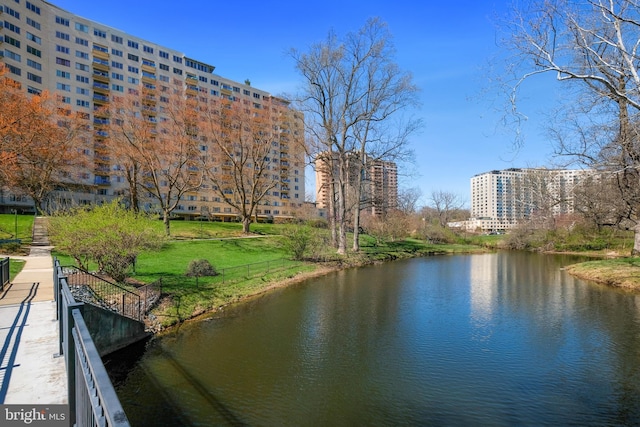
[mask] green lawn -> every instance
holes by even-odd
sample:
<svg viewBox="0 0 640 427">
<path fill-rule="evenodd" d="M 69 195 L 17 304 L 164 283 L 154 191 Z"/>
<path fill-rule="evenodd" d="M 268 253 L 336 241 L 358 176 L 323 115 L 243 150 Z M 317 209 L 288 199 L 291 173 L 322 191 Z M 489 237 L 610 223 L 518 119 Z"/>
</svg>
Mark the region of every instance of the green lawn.
<svg viewBox="0 0 640 427">
<path fill-rule="evenodd" d="M 10 259 L 10 280 L 13 281 L 13 280 L 17 274 L 21 271 L 25 264 L 25 261 L 21 260 L 12 259 L 11 261 Z"/>
<path fill-rule="evenodd" d="M 260 292 L 300 273 L 315 271 L 319 264 L 292 261 L 282 245 L 282 231 L 294 225 L 284 224 L 252 224 L 251 230 L 254 234 L 250 237 L 242 236 L 240 223 L 180 221 L 172 221 L 171 226 L 172 239 L 167 242 L 160 251 L 139 254 L 132 277 L 138 283 L 154 283 L 162 287 L 163 301 L 152 313 L 164 327 Z M 419 240 L 410 239 L 378 245 L 370 236 L 362 235 L 362 253 L 339 257 L 331 247 L 326 249 L 325 261 L 337 261 L 339 265 L 359 265 L 371 262 L 434 253 L 469 252 L 479 248 L 468 245 L 432 245 Z M 189 263 L 197 259 L 207 259 L 220 274 L 216 276 L 195 278 L 185 276 Z M 73 260 L 63 254 L 55 253 L 62 265 L 73 265 Z M 163 223 L 159 220 L 156 225 L 161 228 Z"/>
<path fill-rule="evenodd" d="M 33 215 L 0 214 L 0 240 L 13 239 L 21 239 L 23 244 L 30 244 L 32 237 L 32 231 L 34 219 Z"/>
</svg>

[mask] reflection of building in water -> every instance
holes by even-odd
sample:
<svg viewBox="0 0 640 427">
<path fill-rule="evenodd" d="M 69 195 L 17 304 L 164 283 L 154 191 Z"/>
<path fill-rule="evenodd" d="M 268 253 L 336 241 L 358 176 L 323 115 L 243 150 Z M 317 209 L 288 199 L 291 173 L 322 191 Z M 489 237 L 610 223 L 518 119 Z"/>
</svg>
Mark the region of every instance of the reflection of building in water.
<svg viewBox="0 0 640 427">
<path fill-rule="evenodd" d="M 498 274 L 499 276 L 498 266 L 499 254 L 486 254 L 471 257 L 470 276 L 470 304 L 471 318 L 477 322 L 485 322 L 492 316 L 497 296 Z"/>
</svg>

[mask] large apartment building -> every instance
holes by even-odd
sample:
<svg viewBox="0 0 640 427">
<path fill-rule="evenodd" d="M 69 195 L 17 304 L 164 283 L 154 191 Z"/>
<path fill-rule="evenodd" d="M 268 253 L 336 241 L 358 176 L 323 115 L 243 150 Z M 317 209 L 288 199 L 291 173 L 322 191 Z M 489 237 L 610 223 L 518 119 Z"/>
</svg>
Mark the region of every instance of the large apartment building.
<svg viewBox="0 0 640 427">
<path fill-rule="evenodd" d="M 512 168 L 504 170 L 496 170 L 475 175 L 471 179 L 471 220 L 466 224 L 466 228 L 479 229 L 486 231 L 496 231 L 514 228 L 521 220 L 529 218 L 538 213 L 557 215 L 573 213 L 574 209 L 574 202 L 573 191 L 577 184 L 591 172 L 586 170 L 570 170 L 519 168 Z"/>
<path fill-rule="evenodd" d="M 81 176 L 72 190 L 62 188 L 57 195 L 65 204 L 91 204 L 109 200 L 122 194 L 127 185 L 109 153 L 109 135 L 103 130 L 106 118 L 100 113 L 115 97 L 139 93 L 140 89 L 167 89 L 171 85 L 180 84 L 188 95 L 202 100 L 223 99 L 244 104 L 245 109 L 281 111 L 284 122 L 280 122 L 272 146 L 269 170 L 278 183 L 262 202 L 257 212 L 259 216 L 290 217 L 305 201 L 303 115 L 290 109 L 286 101 L 257 88 L 230 80 L 214 73 L 215 67 L 187 56 L 182 52 L 123 32 L 104 24 L 86 19 L 41 0 L 0 0 L 0 58 L 8 70 L 8 77 L 18 82 L 27 93 L 36 94 L 46 91 L 57 94 L 71 111 L 84 112 L 94 133 L 88 147 L 94 165 Z M 199 216 L 204 212 L 222 219 L 235 218 L 236 213 L 205 184 L 197 193 L 186 194 L 174 214 L 189 217 Z M 19 195 L 12 194 L 5 189 L 0 195 L 0 209 L 29 209 L 33 202 Z M 146 98 L 148 111 L 162 111 L 157 104 L 163 100 Z M 150 201 L 147 207 L 154 209 Z"/>
<path fill-rule="evenodd" d="M 397 207 L 398 183 L 397 166 L 395 162 L 379 160 L 366 157 L 364 167 L 358 156 L 352 156 L 347 179 L 349 188 L 347 194 L 354 194 L 353 190 L 358 174 L 364 171 L 360 204 L 363 212 L 368 212 L 375 216 L 383 215 L 390 209 Z M 331 188 L 331 182 L 338 173 L 335 166 L 337 162 L 336 158 L 337 154 L 333 154 L 333 163 L 327 155 L 319 155 L 315 161 L 316 177 L 316 204 L 319 209 L 326 209 L 330 206 Z M 348 204 L 353 204 L 353 201 L 348 201 Z M 333 169 L 331 163 L 335 164 Z"/>
</svg>

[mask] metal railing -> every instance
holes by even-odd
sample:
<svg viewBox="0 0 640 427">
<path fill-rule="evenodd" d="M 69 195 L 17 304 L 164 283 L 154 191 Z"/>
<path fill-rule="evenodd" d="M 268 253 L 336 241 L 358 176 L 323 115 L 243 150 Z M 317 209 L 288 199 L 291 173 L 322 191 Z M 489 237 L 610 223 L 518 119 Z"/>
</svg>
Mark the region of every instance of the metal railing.
<svg viewBox="0 0 640 427">
<path fill-rule="evenodd" d="M 225 268 L 218 270 L 219 280 L 223 283 L 236 280 L 245 280 L 259 275 L 263 275 L 283 270 L 300 265 L 300 262 L 290 260 L 282 257 L 281 259 L 265 261 L 238 266 Z"/>
<path fill-rule="evenodd" d="M 82 316 L 84 304 L 76 302 L 70 290 L 68 283 L 57 258 L 54 263 L 54 283 L 57 308 L 57 317 L 59 322 L 60 354 L 64 356 L 67 371 L 68 399 L 70 407 L 70 425 L 78 427 L 99 426 L 130 427 L 129 422 L 115 391 Z"/>
<path fill-rule="evenodd" d="M 67 277 L 67 281 L 73 292 L 80 299 L 85 302 L 116 312 L 121 315 L 138 321 L 142 321 L 143 313 L 141 298 L 139 294 L 84 270 L 78 267 L 72 266 L 66 266 L 62 268 Z"/>
<path fill-rule="evenodd" d="M 10 259 L 7 257 L 1 260 L 0 261 L 0 291 L 4 291 L 4 286 L 10 282 Z"/>
</svg>

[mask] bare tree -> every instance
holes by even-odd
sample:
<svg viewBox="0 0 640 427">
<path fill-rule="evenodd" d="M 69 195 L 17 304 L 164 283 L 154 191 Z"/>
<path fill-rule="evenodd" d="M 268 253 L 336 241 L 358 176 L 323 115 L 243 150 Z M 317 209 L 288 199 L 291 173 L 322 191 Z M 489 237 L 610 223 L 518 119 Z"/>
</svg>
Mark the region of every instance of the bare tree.
<svg viewBox="0 0 640 427">
<path fill-rule="evenodd" d="M 206 112 L 203 127 L 214 153 L 208 160 L 207 175 L 215 190 L 226 203 L 238 212 L 243 228 L 243 233 L 249 233 L 252 218 L 257 215 L 257 209 L 260 204 L 273 190 L 277 189 L 281 182 L 280 171 L 281 165 L 274 151 L 279 152 L 281 138 L 280 133 L 293 112 L 283 100 L 273 99 L 270 106 L 259 110 L 251 109 L 238 102 L 229 101 L 213 104 Z"/>
<path fill-rule="evenodd" d="M 510 23 L 509 46 L 513 47 L 521 61 L 510 61 L 522 67 L 514 70 L 516 78 L 510 96 L 511 102 L 516 106 L 519 87 L 533 76 L 544 73 L 551 73 L 573 91 L 570 100 L 574 107 L 565 106 L 564 124 L 554 126 L 553 134 L 557 142 L 558 153 L 580 161 L 595 169 L 611 174 L 618 184 L 622 199 L 628 206 L 628 217 L 636 223 L 633 254 L 640 254 L 640 224 L 638 217 L 640 206 L 640 138 L 638 134 L 638 116 L 640 112 L 640 51 L 640 6 L 637 0 L 587 0 L 580 2 L 565 0 L 535 0 L 528 3 L 528 8 L 517 11 Z"/>
<path fill-rule="evenodd" d="M 2 164 L 0 171 L 0 180 L 15 192 L 28 195 L 34 202 L 36 211 L 40 212 L 48 210 L 47 203 L 56 188 L 68 188 L 77 186 L 83 179 L 82 175 L 87 173 L 88 158 L 84 153 L 88 151 L 85 144 L 89 123 L 87 117 L 69 110 L 55 97 L 46 92 L 32 95 L 27 95 L 11 80 L 3 76 L 4 71 L 0 70 L 0 100 L 3 107 L 0 112 L 0 157 Z"/>
<path fill-rule="evenodd" d="M 401 188 L 398 193 L 398 198 L 397 205 L 398 210 L 407 214 L 412 214 L 417 212 L 418 205 L 417 205 L 422 195 L 421 189 L 417 187 L 412 187 L 408 188 Z"/>
<path fill-rule="evenodd" d="M 453 213 L 461 209 L 463 205 L 463 203 L 455 193 L 441 190 L 433 191 L 432 192 L 429 199 L 431 206 L 436 212 L 440 226 L 445 227 L 450 220 Z"/>
<path fill-rule="evenodd" d="M 355 200 L 360 200 L 361 174 L 353 174 L 354 159 L 360 159 L 356 170 L 363 171 L 366 155 L 381 159 L 406 154 L 407 137 L 417 126 L 415 121 L 402 122 L 396 119 L 404 109 L 415 102 L 416 88 L 412 83 L 410 75 L 401 71 L 393 61 L 394 54 L 389 33 L 385 24 L 373 17 L 358 32 L 349 34 L 341 40 L 331 31 L 325 41 L 311 46 L 306 54 L 292 49 L 291 55 L 304 81 L 304 85 L 298 97 L 300 108 L 304 111 L 310 143 L 310 155 L 315 159 L 320 158 L 331 173 L 329 194 L 336 197 L 329 197 L 331 203 L 329 219 L 337 237 L 337 250 L 339 254 L 346 254 L 346 235 L 349 212 L 348 193 L 351 186 L 355 191 Z M 355 203 L 354 229 L 358 228 L 360 205 Z M 354 238 L 354 249 L 358 250 L 357 231 Z M 396 126 L 393 130 L 390 126 L 391 120 Z"/>
<path fill-rule="evenodd" d="M 160 101 L 158 112 L 150 115 L 147 105 L 141 100 L 136 99 L 137 93 L 133 93 L 131 99 L 114 103 L 110 137 L 116 147 L 119 159 L 124 161 L 124 167 L 128 172 L 129 185 L 135 190 L 138 186 L 158 205 L 163 217 L 166 235 L 170 235 L 170 215 L 179 205 L 184 195 L 198 190 L 203 182 L 205 170 L 198 142 L 200 117 L 198 111 L 196 98 L 189 96 L 180 84 L 176 84 Z"/>
</svg>

